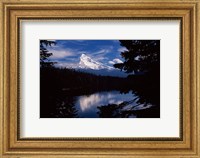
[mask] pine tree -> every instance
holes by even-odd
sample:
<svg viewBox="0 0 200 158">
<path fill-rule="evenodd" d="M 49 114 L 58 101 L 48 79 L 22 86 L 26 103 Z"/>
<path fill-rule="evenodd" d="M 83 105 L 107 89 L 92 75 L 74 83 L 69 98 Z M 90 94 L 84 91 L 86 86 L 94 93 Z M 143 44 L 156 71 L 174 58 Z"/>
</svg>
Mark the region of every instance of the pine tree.
<svg viewBox="0 0 200 158">
<path fill-rule="evenodd" d="M 160 41 L 158 40 L 120 40 L 121 46 L 126 47 L 124 48 L 128 49 L 122 52 L 121 53 L 122 58 L 124 58 L 124 63 L 119 63 L 114 65 L 114 67 L 123 70 L 128 73 L 134 72 L 135 74 L 140 73 L 159 73 L 160 69 Z"/>
<path fill-rule="evenodd" d="M 55 62 L 51 62 L 48 58 L 53 55 L 52 54 L 51 52 L 50 54 L 46 47 L 49 46 L 55 45 L 56 43 L 57 42 L 46 40 L 40 40 L 40 67 L 43 68 L 54 67 L 52 66 L 56 63 Z"/>
</svg>

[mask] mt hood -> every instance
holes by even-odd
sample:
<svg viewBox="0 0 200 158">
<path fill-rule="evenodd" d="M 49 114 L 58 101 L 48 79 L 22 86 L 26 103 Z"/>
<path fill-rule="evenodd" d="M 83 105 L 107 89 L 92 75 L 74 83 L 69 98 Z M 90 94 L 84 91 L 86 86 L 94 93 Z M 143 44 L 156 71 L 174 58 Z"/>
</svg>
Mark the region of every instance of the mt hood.
<svg viewBox="0 0 200 158">
<path fill-rule="evenodd" d="M 79 62 L 77 67 L 75 68 L 78 69 L 80 71 L 90 73 L 97 75 L 106 76 L 125 77 L 127 76 L 127 74 L 123 72 L 118 69 L 115 69 L 115 68 L 104 64 L 94 60 L 90 57 L 84 54 L 83 53 L 80 57 L 80 62 Z"/>
<path fill-rule="evenodd" d="M 115 69 L 113 67 L 105 65 L 105 64 L 98 62 L 92 59 L 88 56 L 84 54 L 83 53 L 80 57 L 79 67 L 78 65 L 78 67 L 82 69 L 86 69 L 99 70 L 104 69 L 111 70 Z"/>
</svg>

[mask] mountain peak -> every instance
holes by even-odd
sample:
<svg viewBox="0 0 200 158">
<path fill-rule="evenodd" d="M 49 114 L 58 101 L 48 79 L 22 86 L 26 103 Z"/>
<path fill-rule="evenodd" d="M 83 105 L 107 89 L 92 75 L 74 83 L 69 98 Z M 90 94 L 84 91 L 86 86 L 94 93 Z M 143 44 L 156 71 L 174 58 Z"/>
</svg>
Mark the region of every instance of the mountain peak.
<svg viewBox="0 0 200 158">
<path fill-rule="evenodd" d="M 83 53 L 84 54 L 81 54 L 80 58 L 82 58 L 89 57 L 87 55 Z"/>
<path fill-rule="evenodd" d="M 81 61 L 85 62 L 83 61 L 87 62 L 85 61 L 91 62 L 92 60 L 90 57 L 85 54 L 81 54 L 80 58 L 80 62 Z"/>
<path fill-rule="evenodd" d="M 80 58 L 79 67 L 79 68 L 86 69 L 100 70 L 101 69 L 113 69 L 112 67 L 105 65 L 102 63 L 96 61 L 92 59 L 88 56 L 85 54 L 81 54 Z"/>
</svg>

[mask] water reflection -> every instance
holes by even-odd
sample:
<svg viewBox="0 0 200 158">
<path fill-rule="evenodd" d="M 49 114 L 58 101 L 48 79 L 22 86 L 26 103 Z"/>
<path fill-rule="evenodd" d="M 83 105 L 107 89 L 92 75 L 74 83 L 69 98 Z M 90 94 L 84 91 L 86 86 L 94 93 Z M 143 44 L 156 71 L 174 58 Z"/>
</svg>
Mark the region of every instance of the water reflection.
<svg viewBox="0 0 200 158">
<path fill-rule="evenodd" d="M 112 103 L 118 104 L 122 103 L 125 99 L 126 100 L 132 99 L 132 93 L 130 92 L 126 94 L 120 94 L 120 92 L 118 91 L 110 91 L 108 92 L 100 92 L 89 95 L 85 95 L 77 97 L 78 102 L 77 104 L 79 109 L 83 112 L 91 109 L 92 108 L 96 107 L 100 105 L 109 104 L 114 104 Z"/>
<path fill-rule="evenodd" d="M 99 117 L 99 107 L 107 105 L 110 107 L 112 106 L 110 105 L 119 105 L 123 104 L 123 106 L 126 101 L 127 105 L 122 108 L 127 111 L 131 109 L 131 108 L 135 108 L 135 110 L 138 110 L 151 107 L 151 105 L 149 105 L 145 107 L 142 105 L 137 106 L 136 100 L 137 102 L 137 97 L 129 91 L 129 92 L 125 94 L 121 93 L 118 91 L 108 91 L 106 92 L 100 92 L 89 95 L 78 96 L 76 99 L 75 106 L 78 111 L 78 113 L 79 117 L 84 118 L 92 118 Z M 137 117 L 133 115 L 132 115 L 129 117 Z"/>
</svg>

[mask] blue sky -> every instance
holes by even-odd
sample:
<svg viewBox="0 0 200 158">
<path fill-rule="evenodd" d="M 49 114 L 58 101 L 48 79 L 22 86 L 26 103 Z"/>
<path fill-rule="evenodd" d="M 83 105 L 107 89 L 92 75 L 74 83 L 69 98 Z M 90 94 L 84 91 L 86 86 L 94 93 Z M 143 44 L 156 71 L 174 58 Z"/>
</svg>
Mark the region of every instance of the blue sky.
<svg viewBox="0 0 200 158">
<path fill-rule="evenodd" d="M 85 54 L 92 58 L 92 59 L 102 63 L 106 65 L 112 66 L 115 62 L 116 63 L 123 61 L 123 59 L 120 54 L 122 51 L 126 50 L 124 47 L 120 46 L 120 42 L 117 40 L 55 40 L 57 44 L 50 47 L 49 45 L 47 48 L 51 54 L 52 52 L 53 54 L 50 58 L 51 61 L 54 61 L 58 63 L 57 66 L 60 67 L 77 67 L 75 66 L 79 63 L 79 59 L 81 55 L 81 54 Z"/>
</svg>

